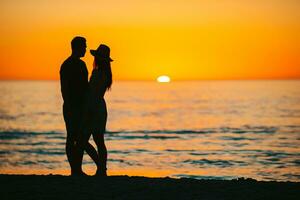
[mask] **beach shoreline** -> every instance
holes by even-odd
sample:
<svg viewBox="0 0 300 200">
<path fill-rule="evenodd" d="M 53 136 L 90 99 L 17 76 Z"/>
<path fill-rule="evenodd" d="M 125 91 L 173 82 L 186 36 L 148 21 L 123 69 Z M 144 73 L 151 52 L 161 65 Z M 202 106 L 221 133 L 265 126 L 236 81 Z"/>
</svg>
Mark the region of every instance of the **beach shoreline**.
<svg viewBox="0 0 300 200">
<path fill-rule="evenodd" d="M 1 174 L 0 179 L 2 194 L 2 199 L 66 199 L 209 199 L 298 199 L 300 196 L 300 182 L 257 181 L 253 179 L 247 179 L 241 178 L 234 180 L 200 180 L 188 178 L 173 179 L 168 177 L 158 178 L 119 176 L 111 176 L 103 178 L 90 176 L 86 177 L 75 177 L 60 175 L 15 175 Z"/>
</svg>

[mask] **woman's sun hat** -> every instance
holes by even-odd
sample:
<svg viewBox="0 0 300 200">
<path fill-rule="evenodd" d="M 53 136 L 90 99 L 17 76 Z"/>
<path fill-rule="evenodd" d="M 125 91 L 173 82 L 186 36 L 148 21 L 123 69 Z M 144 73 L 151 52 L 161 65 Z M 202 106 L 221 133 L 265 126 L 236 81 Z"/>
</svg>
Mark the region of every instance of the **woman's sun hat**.
<svg viewBox="0 0 300 200">
<path fill-rule="evenodd" d="M 100 45 L 96 50 L 90 50 L 90 52 L 93 56 L 101 58 L 105 60 L 107 60 L 111 62 L 113 61 L 110 57 L 110 49 L 107 45 L 101 44 Z"/>
</svg>

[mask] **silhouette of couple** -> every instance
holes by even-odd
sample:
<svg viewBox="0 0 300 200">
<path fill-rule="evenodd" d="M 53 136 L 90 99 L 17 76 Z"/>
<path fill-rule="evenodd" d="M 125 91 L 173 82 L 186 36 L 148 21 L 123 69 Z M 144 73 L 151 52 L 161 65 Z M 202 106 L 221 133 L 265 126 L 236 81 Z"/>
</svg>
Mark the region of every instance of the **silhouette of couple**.
<svg viewBox="0 0 300 200">
<path fill-rule="evenodd" d="M 110 48 L 107 46 L 102 44 L 95 50 L 90 50 L 90 52 L 94 58 L 93 71 L 88 82 L 88 71 L 85 62 L 80 59 L 86 52 L 86 38 L 77 36 L 71 42 L 72 52 L 71 56 L 66 59 L 61 66 L 60 71 L 61 91 L 64 102 L 63 105 L 63 114 L 66 126 L 67 133 L 66 146 L 66 153 L 71 169 L 71 175 L 86 175 L 82 170 L 82 162 L 84 151 L 86 151 L 96 164 L 97 170 L 95 175 L 100 176 L 106 176 L 107 151 L 104 140 L 104 135 L 106 127 L 107 115 L 107 110 L 104 95 L 107 90 L 109 90 L 112 84 L 112 75 L 110 62 L 113 60 L 110 57 Z M 97 146 L 97 150 L 89 143 L 89 139 L 92 134 L 93 138 Z"/>
</svg>

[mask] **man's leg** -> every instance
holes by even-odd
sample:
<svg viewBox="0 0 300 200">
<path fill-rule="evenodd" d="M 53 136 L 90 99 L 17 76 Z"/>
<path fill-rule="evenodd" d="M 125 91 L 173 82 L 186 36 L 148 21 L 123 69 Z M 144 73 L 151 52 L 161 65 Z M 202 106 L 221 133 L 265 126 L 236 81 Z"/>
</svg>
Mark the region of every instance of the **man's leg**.
<svg viewBox="0 0 300 200">
<path fill-rule="evenodd" d="M 75 142 L 75 163 L 75 173 L 79 175 L 86 175 L 82 170 L 82 164 L 84 152 L 84 142 L 82 130 L 82 113 L 78 111 L 76 112 L 74 112 L 73 119 L 73 126 Z"/>
<path fill-rule="evenodd" d="M 84 174 L 82 170 L 82 164 L 84 152 L 84 148 L 82 146 L 77 139 L 75 149 L 75 165 L 76 173 L 80 174 Z"/>
<path fill-rule="evenodd" d="M 74 132 L 72 132 L 68 134 L 67 138 L 66 147 L 66 151 L 69 163 L 70 163 L 71 171 L 71 175 L 85 175 L 82 170 L 82 163 L 84 150 L 80 145 L 78 142 L 76 137 L 73 136 L 76 135 Z"/>
<path fill-rule="evenodd" d="M 70 166 L 71 170 L 71 174 L 74 174 L 76 170 L 76 166 L 75 153 L 76 155 L 75 148 L 75 141 L 73 137 L 72 139 L 71 133 L 67 133 L 66 148 L 66 152 L 67 156 Z"/>
<path fill-rule="evenodd" d="M 98 158 L 97 154 L 96 150 L 94 150 L 95 152 L 91 152 L 91 146 L 93 149 L 93 146 L 88 143 L 90 137 L 89 132 L 89 130 L 87 130 L 86 126 L 83 126 L 84 123 L 82 122 L 83 123 L 81 127 L 79 127 L 78 132 L 76 139 L 76 147 L 77 155 L 76 153 L 77 159 L 78 168 L 84 176 L 84 172 L 82 172 L 82 164 L 84 152 L 86 150 L 93 160 L 97 159 Z M 95 153 L 96 151 L 96 155 L 93 154 L 91 157 L 90 153 Z"/>
<path fill-rule="evenodd" d="M 71 175 L 79 174 L 82 172 L 81 169 L 81 165 L 83 154 L 82 152 L 82 156 L 81 156 L 76 144 L 78 133 L 78 129 L 79 123 L 77 118 L 76 112 L 70 110 L 65 108 L 65 105 L 63 108 L 63 114 L 65 122 L 67 132 L 66 147 L 66 152 L 67 156 L 71 169 Z M 81 157 L 81 162 L 79 158 Z"/>
</svg>

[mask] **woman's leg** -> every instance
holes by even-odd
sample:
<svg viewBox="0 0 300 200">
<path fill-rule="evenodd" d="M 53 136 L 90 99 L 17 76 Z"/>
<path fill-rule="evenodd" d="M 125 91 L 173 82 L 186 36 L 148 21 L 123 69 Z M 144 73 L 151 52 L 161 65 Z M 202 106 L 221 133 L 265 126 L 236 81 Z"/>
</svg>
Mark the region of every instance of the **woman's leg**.
<svg viewBox="0 0 300 200">
<path fill-rule="evenodd" d="M 108 175 L 106 174 L 107 154 L 107 149 L 104 140 L 104 132 L 100 133 L 99 132 L 97 133 L 93 133 L 93 138 L 97 146 L 98 150 L 99 162 L 99 166 L 100 166 L 99 170 L 97 170 L 96 174 L 99 175 L 104 176 Z"/>
<path fill-rule="evenodd" d="M 95 163 L 97 167 L 97 172 L 100 168 L 99 161 L 99 156 L 96 150 L 93 145 L 88 142 L 87 142 L 85 146 L 85 150 L 87 153 Z"/>
<path fill-rule="evenodd" d="M 80 135 L 79 142 L 79 147 L 83 150 L 81 151 L 85 150 L 87 153 L 95 163 L 97 167 L 97 171 L 99 168 L 99 157 L 97 152 L 93 145 L 89 143 L 89 139 L 91 135 L 91 129 L 85 128 L 82 135 Z"/>
</svg>

